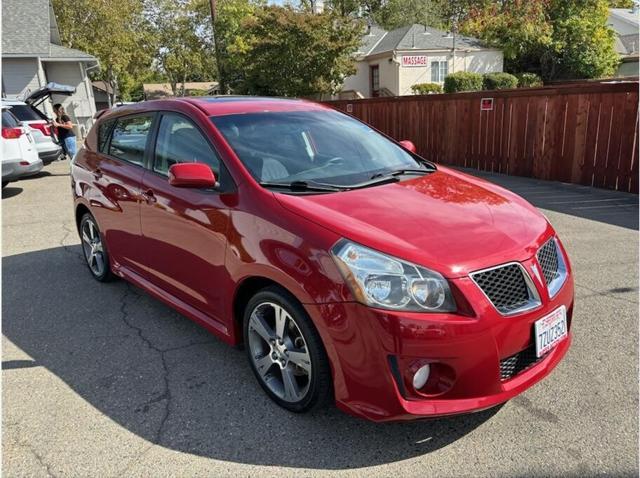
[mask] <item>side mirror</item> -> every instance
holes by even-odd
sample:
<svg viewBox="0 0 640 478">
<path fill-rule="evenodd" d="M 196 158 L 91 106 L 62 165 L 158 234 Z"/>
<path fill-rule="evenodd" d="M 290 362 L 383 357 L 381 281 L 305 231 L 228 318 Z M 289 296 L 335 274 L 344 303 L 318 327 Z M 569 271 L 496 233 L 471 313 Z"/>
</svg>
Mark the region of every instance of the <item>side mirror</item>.
<svg viewBox="0 0 640 478">
<path fill-rule="evenodd" d="M 403 140 L 399 142 L 400 145 L 407 150 L 413 153 L 416 153 L 416 148 L 413 142 L 409 140 Z"/>
<path fill-rule="evenodd" d="M 214 173 L 208 165 L 201 163 L 180 163 L 172 165 L 169 169 L 169 184 L 176 187 L 189 188 L 214 188 L 217 184 Z"/>
</svg>

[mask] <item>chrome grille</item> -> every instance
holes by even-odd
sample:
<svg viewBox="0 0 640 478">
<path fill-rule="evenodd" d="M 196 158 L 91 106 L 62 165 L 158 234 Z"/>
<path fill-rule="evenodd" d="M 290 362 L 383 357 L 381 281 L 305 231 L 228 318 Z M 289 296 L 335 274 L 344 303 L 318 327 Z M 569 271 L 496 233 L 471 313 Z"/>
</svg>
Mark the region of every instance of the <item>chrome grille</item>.
<svg viewBox="0 0 640 478">
<path fill-rule="evenodd" d="M 558 293 L 565 281 L 568 275 L 566 262 L 563 255 L 560 251 L 557 239 L 552 237 L 538 251 L 536 256 L 546 282 L 549 295 L 552 299 Z"/>
<path fill-rule="evenodd" d="M 472 273 L 471 277 L 484 293 L 498 311 L 504 315 L 509 315 L 531 309 L 540 305 L 540 300 L 530 279 L 520 264 L 516 263 L 511 263 L 489 269 Z"/>
<path fill-rule="evenodd" d="M 552 238 L 543 245 L 538 251 L 537 256 L 538 261 L 547 284 L 551 284 L 554 279 L 559 276 L 559 265 L 556 245 L 554 239 Z"/>
</svg>

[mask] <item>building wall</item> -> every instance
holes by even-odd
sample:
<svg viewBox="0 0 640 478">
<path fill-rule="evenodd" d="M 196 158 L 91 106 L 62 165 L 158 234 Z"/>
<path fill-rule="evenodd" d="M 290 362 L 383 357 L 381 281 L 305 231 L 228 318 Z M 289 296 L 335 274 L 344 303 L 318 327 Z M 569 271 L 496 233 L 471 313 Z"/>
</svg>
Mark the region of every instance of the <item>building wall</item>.
<svg viewBox="0 0 640 478">
<path fill-rule="evenodd" d="M 398 63 L 399 71 L 399 95 L 409 95 L 413 94 L 411 88 L 414 84 L 431 82 L 431 63 L 434 61 L 446 61 L 448 64 L 448 73 L 467 71 L 479 73 L 498 72 L 503 71 L 503 55 L 501 51 L 489 50 L 467 52 L 456 51 L 455 69 L 453 63 L 453 56 L 451 52 L 443 52 L 437 53 L 426 51 L 397 52 L 396 57 L 400 63 L 403 54 L 412 55 L 427 55 L 427 65 L 423 67 L 403 67 Z"/>
<path fill-rule="evenodd" d="M 44 67 L 48 81 L 69 85 L 76 87 L 76 93 L 70 96 L 63 96 L 53 95 L 52 102 L 62 104 L 74 123 L 77 124 L 76 133 L 79 137 L 85 137 L 93 122 L 93 117 L 96 112 L 92 89 L 81 62 L 68 62 L 45 62 Z"/>
<path fill-rule="evenodd" d="M 356 62 L 356 73 L 353 75 L 345 78 L 342 90 L 345 91 L 357 91 L 365 96 L 369 96 L 370 85 L 369 68 L 369 63 L 365 60 Z"/>
<path fill-rule="evenodd" d="M 343 91 L 355 90 L 360 92 L 366 97 L 370 97 L 370 74 L 369 69 L 371 65 L 379 65 L 380 79 L 380 88 L 386 88 L 395 95 L 413 95 L 411 88 L 413 84 L 431 82 L 431 61 L 447 61 L 449 73 L 456 71 L 468 71 L 480 73 L 497 72 L 503 71 L 503 55 L 501 51 L 493 50 L 471 51 L 472 52 L 456 51 L 455 70 L 453 66 L 453 55 L 449 52 L 440 52 L 413 50 L 405 52 L 396 52 L 395 57 L 390 53 L 386 56 L 380 58 L 358 61 L 356 65 L 358 73 L 345 79 Z M 402 55 L 427 55 L 427 64 L 423 67 L 402 67 Z"/>
<path fill-rule="evenodd" d="M 39 66 L 38 58 L 2 58 L 2 90 L 7 98 L 14 99 L 21 97 L 24 92 L 37 90 L 41 85 L 38 74 Z"/>
<path fill-rule="evenodd" d="M 379 64 L 380 89 L 386 88 L 395 96 L 400 95 L 399 71 L 400 65 L 392 60 L 392 56 L 390 52 L 389 55 L 381 58 L 374 61 L 370 61 L 370 65 Z"/>
</svg>

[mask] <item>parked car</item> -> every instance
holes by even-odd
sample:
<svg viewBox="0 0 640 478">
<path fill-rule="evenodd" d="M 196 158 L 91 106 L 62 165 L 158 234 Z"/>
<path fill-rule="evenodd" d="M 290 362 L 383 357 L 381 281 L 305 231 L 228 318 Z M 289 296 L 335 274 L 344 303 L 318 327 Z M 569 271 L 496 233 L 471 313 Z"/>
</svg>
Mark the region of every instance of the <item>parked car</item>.
<svg viewBox="0 0 640 478">
<path fill-rule="evenodd" d="M 4 188 L 9 182 L 20 178 L 38 173 L 43 168 L 43 162 L 39 157 L 31 134 L 26 128 L 22 126 L 18 120 L 10 111 L 10 109 L 2 106 L 2 128 L 1 132 L 2 136 L 2 187 Z"/>
<path fill-rule="evenodd" d="M 23 125 L 28 126 L 34 139 L 38 154 L 45 165 L 57 160 L 63 153 L 62 147 L 58 143 L 53 130 L 50 119 L 41 111 L 36 107 L 53 94 L 69 96 L 75 92 L 75 87 L 54 83 L 50 83 L 45 86 L 26 96 L 23 101 L 2 99 L 2 105 L 11 106 L 11 112 L 21 121 Z"/>
<path fill-rule="evenodd" d="M 574 295 L 573 279 L 567 254 L 548 220 L 525 200 L 503 188 L 420 158 L 411 142 L 396 143 L 365 124 L 323 105 L 297 100 L 243 97 L 218 97 L 152 101 L 119 108 L 101 115 L 71 165 L 76 223 L 89 270 L 97 281 L 124 278 L 203 326 L 229 344 L 244 344 L 252 372 L 267 395 L 285 409 L 301 413 L 334 399 L 341 410 L 376 421 L 399 420 L 454 414 L 489 408 L 511 399 L 547 376 L 570 348 Z"/>
</svg>

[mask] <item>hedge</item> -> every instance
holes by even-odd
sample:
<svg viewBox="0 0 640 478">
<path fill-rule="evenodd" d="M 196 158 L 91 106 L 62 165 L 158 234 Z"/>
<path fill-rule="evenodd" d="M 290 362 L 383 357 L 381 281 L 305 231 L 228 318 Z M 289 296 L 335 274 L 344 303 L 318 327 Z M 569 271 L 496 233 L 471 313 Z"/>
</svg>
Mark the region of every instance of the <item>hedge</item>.
<svg viewBox="0 0 640 478">
<path fill-rule="evenodd" d="M 520 73 L 515 75 L 518 80 L 518 88 L 533 87 L 539 87 L 543 86 L 543 82 L 540 76 L 534 73 Z"/>
<path fill-rule="evenodd" d="M 469 91 L 477 91 L 482 90 L 483 82 L 482 74 L 468 72 L 456 72 L 445 77 L 444 84 L 444 91 L 447 93 L 451 93 Z"/>
<path fill-rule="evenodd" d="M 483 75 L 483 89 L 487 90 L 510 89 L 518 87 L 518 80 L 515 76 L 508 73 L 498 72 L 491 72 Z"/>
<path fill-rule="evenodd" d="M 416 84 L 411 87 L 414 94 L 422 95 L 434 93 L 442 93 L 442 85 L 435 83 L 419 83 L 421 84 Z"/>
</svg>

